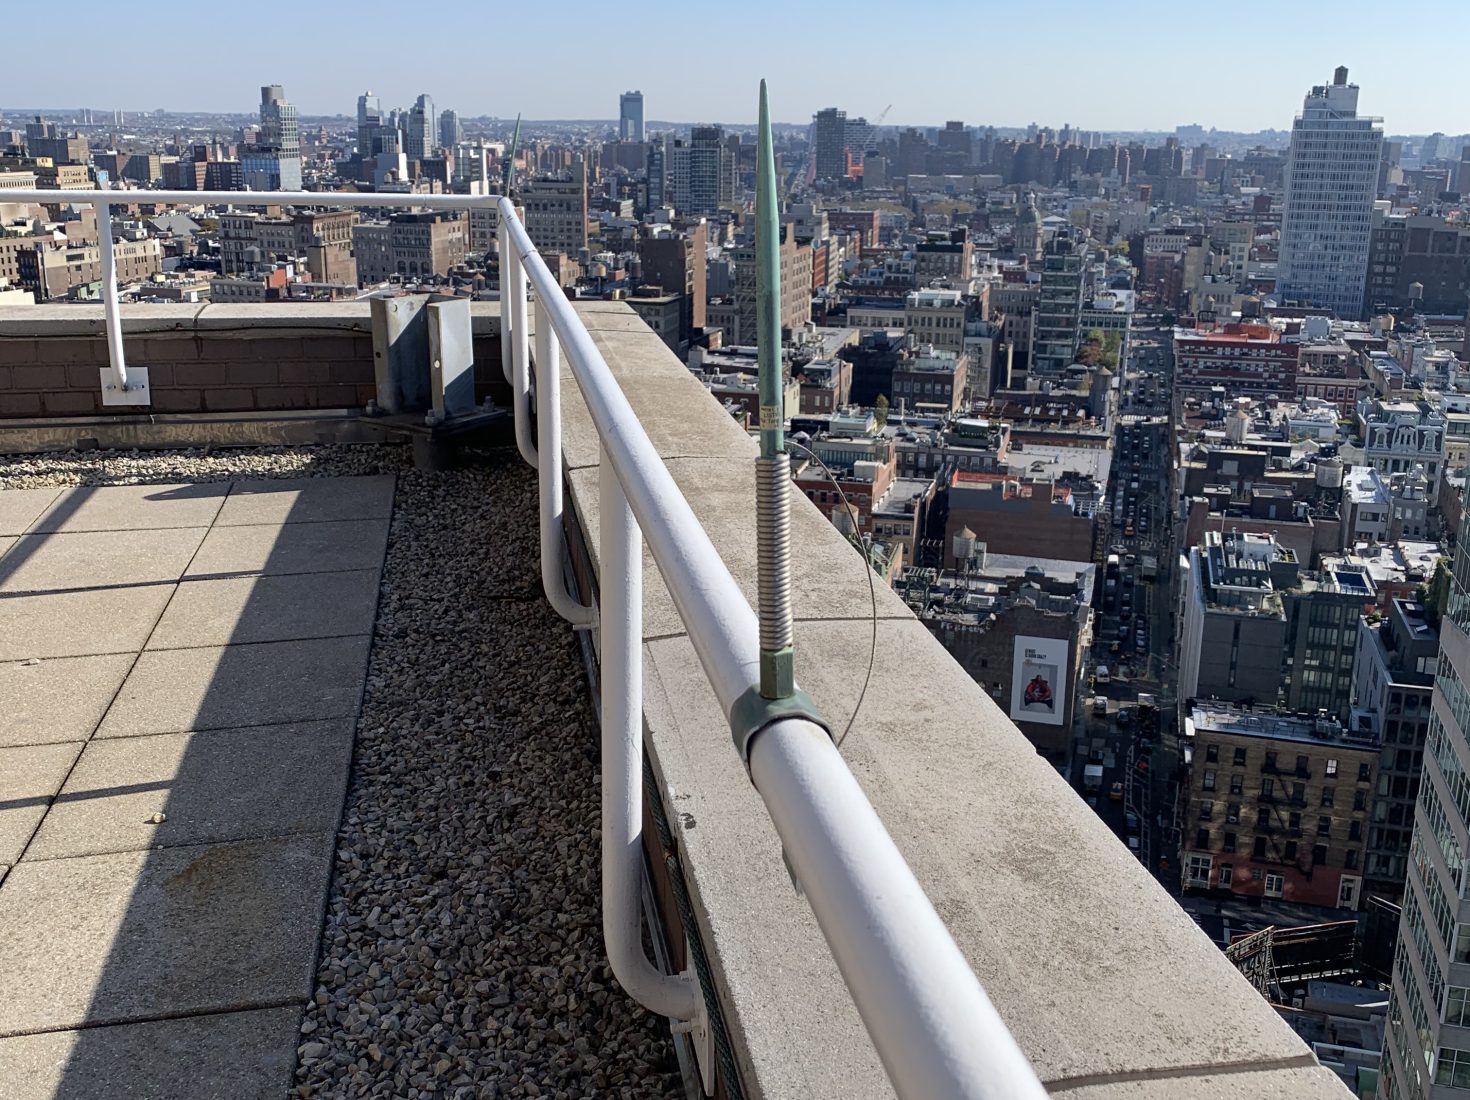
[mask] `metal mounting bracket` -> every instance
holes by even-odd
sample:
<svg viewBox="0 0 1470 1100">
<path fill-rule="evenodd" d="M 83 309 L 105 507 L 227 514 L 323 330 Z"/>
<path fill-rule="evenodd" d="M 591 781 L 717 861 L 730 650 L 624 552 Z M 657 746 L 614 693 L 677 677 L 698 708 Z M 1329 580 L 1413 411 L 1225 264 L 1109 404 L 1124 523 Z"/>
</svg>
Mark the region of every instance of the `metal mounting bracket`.
<svg viewBox="0 0 1470 1100">
<path fill-rule="evenodd" d="M 713 1033 L 707 1006 L 701 993 L 696 998 L 695 1018 L 687 1021 L 671 1020 L 671 1030 L 675 1033 L 687 1035 L 694 1051 L 704 1095 L 715 1096 L 717 1069 Z M 700 987 L 696 974 L 691 963 L 679 976 L 692 984 L 698 992 Z"/>
<path fill-rule="evenodd" d="M 148 368 L 129 365 L 126 372 L 127 381 L 124 387 L 119 387 L 111 367 L 99 367 L 99 381 L 101 389 L 102 402 L 103 406 L 146 406 L 151 404 L 151 391 L 149 383 Z"/>
<path fill-rule="evenodd" d="M 743 763 L 749 770 L 749 747 L 756 734 L 776 721 L 788 718 L 800 718 L 810 721 L 831 735 L 831 729 L 813 700 L 803 690 L 795 689 L 791 695 L 774 699 L 763 697 L 757 687 L 752 687 L 736 700 L 729 715 L 732 738 Z"/>
</svg>

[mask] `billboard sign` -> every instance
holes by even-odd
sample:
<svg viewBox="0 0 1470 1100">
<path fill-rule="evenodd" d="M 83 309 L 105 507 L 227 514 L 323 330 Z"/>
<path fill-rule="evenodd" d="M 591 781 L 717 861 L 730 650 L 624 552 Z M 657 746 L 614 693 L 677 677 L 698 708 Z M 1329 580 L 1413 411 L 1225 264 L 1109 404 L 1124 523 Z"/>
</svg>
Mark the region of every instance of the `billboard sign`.
<svg viewBox="0 0 1470 1100">
<path fill-rule="evenodd" d="M 1068 660 L 1068 640 L 1064 638 L 1044 638 L 1017 635 L 1015 639 L 1010 715 L 1013 720 L 1061 726 L 1065 722 Z"/>
</svg>

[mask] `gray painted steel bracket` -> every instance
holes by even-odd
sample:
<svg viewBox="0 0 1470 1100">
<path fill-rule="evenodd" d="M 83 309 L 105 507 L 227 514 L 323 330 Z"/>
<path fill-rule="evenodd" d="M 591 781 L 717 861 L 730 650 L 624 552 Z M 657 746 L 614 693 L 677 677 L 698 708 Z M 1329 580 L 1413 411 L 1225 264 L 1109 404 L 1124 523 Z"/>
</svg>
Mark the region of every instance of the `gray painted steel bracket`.
<svg viewBox="0 0 1470 1100">
<path fill-rule="evenodd" d="M 833 731 L 810 696 L 799 688 L 793 689 L 792 695 L 773 699 L 761 695 L 758 688 L 750 687 L 732 706 L 729 719 L 733 741 L 743 763 L 749 771 L 749 748 L 756 735 L 771 724 L 781 719 L 798 718 L 812 722 L 831 736 Z"/>
</svg>

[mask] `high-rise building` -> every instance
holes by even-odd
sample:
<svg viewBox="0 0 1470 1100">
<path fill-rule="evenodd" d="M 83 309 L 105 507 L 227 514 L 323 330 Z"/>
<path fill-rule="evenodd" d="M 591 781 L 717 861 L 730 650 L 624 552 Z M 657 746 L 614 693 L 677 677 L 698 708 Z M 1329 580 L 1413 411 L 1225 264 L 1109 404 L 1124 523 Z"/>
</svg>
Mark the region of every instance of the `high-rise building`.
<svg viewBox="0 0 1470 1100">
<path fill-rule="evenodd" d="M 408 115 L 404 151 L 410 159 L 419 159 L 431 155 L 435 147 L 435 115 L 433 102 L 430 96 L 426 93 L 419 95 Z"/>
<path fill-rule="evenodd" d="M 1362 316 L 1373 212 L 1383 140 L 1379 119 L 1357 116 L 1358 86 L 1347 84 L 1347 68 L 1337 68 L 1332 85 L 1313 87 L 1304 101 L 1302 113 L 1294 122 L 1287 165 L 1277 294 L 1285 301 L 1329 310 L 1349 320 Z"/>
<path fill-rule="evenodd" d="M 243 148 L 241 156 L 241 169 L 245 188 L 252 190 L 300 190 L 302 186 L 302 168 L 297 111 L 285 98 L 282 85 L 270 85 L 261 87 L 260 123 L 258 141 Z"/>
<path fill-rule="evenodd" d="M 442 148 L 452 150 L 464 141 L 464 130 L 456 110 L 446 109 L 439 115 L 439 143 Z"/>
<path fill-rule="evenodd" d="M 384 122 L 380 99 L 369 90 L 358 97 L 357 106 L 357 152 L 361 158 L 367 159 L 382 151 L 381 141 L 375 149 L 374 142 Z"/>
<path fill-rule="evenodd" d="M 1057 377 L 1062 375 L 1074 361 L 1079 342 L 1078 324 L 1083 300 L 1089 260 L 1089 249 L 1085 239 L 1075 238 L 1069 230 L 1063 229 L 1045 249 L 1036 319 L 1031 368 L 1033 373 Z"/>
<path fill-rule="evenodd" d="M 643 93 L 636 91 L 623 92 L 620 96 L 619 127 L 619 140 L 625 142 L 643 142 L 645 138 Z"/>
<path fill-rule="evenodd" d="M 667 178 L 666 145 L 663 140 L 657 140 L 647 145 L 646 169 L 647 187 L 646 209 L 653 210 L 661 208 L 667 200 L 666 189 Z"/>
<path fill-rule="evenodd" d="M 1470 902 L 1464 897 L 1466 836 L 1470 834 L 1470 688 L 1470 557 L 1470 515 L 1460 525 L 1446 614 L 1440 619 L 1440 649 L 1424 751 L 1418 805 L 1407 868 L 1408 880 L 1400 922 L 1378 1096 L 1391 1100 L 1437 1100 L 1463 1096 L 1470 1083 Z"/>
<path fill-rule="evenodd" d="M 1421 782 L 1423 750 L 1432 707 L 1433 677 L 1440 649 L 1439 626 L 1422 604 L 1410 597 L 1392 597 L 1383 620 L 1375 622 L 1359 615 L 1357 653 L 1353 663 L 1354 681 L 1353 725 L 1377 733 L 1382 746 L 1373 818 L 1369 830 L 1364 879 L 1368 892 L 1401 903 L 1407 876 L 1416 803 Z"/>
<path fill-rule="evenodd" d="M 711 214 L 734 201 L 735 158 L 725 143 L 722 128 L 717 126 L 697 126 L 692 128 L 689 144 L 676 143 L 671 150 L 674 206 L 682 214 L 690 215 Z"/>
<path fill-rule="evenodd" d="M 839 179 L 846 175 L 847 168 L 846 155 L 848 134 L 846 112 L 834 107 L 829 107 L 821 110 L 814 116 L 811 141 L 816 179 L 821 180 Z"/>
</svg>

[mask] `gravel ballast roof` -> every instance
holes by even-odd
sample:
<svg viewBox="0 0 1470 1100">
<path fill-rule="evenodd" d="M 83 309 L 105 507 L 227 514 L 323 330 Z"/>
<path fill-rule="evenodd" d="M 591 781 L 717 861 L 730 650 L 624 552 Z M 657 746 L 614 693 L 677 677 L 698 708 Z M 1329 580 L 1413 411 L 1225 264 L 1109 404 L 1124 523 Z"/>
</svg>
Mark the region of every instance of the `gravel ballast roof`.
<svg viewBox="0 0 1470 1100">
<path fill-rule="evenodd" d="M 497 453 L 461 470 L 431 473 L 410 469 L 405 448 L 370 446 L 0 455 L 0 483 L 10 488 L 396 473 L 398 486 L 367 679 L 322 937 L 314 996 L 303 1017 L 293 1093 L 303 1097 L 674 1097 L 684 1094 L 666 1023 L 627 999 L 610 974 L 601 935 L 598 736 L 577 641 L 539 592 L 534 474 L 511 453 Z"/>
<path fill-rule="evenodd" d="M 608 968 L 600 930 L 598 745 L 591 702 L 573 631 L 550 610 L 540 593 L 533 473 L 509 456 L 494 465 L 445 473 L 404 472 L 400 479 L 362 715 L 324 935 L 315 1002 L 306 1012 L 297 1078 L 301 1096 L 488 1097 L 676 1096 L 682 1093 L 665 1022 L 645 1012 L 617 989 Z"/>
</svg>

